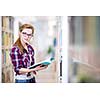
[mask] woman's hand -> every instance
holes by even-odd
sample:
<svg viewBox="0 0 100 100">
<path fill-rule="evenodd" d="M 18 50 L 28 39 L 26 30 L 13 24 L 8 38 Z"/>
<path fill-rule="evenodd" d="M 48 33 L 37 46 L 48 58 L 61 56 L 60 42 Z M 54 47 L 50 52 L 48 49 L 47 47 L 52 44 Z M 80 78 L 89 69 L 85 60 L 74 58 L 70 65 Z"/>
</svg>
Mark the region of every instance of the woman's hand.
<svg viewBox="0 0 100 100">
<path fill-rule="evenodd" d="M 47 68 L 49 66 L 45 65 L 39 65 L 41 66 L 37 66 L 37 67 L 33 69 L 36 71 L 42 70 Z"/>
<path fill-rule="evenodd" d="M 45 65 L 41 65 L 37 67 L 38 71 L 41 70 L 45 69 L 49 66 Z"/>
<path fill-rule="evenodd" d="M 45 65 L 40 65 L 32 69 L 29 69 L 31 73 L 32 72 L 42 70 L 47 68 L 49 66 Z"/>
</svg>

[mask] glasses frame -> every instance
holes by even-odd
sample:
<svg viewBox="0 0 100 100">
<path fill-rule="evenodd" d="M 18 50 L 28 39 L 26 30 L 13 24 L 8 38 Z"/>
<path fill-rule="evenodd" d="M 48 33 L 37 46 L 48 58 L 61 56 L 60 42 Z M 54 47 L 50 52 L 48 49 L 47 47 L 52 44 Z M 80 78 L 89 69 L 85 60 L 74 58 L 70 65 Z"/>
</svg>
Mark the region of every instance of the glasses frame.
<svg viewBox="0 0 100 100">
<path fill-rule="evenodd" d="M 26 32 L 22 32 L 22 34 L 26 36 L 27 35 L 29 37 L 33 37 L 33 34 L 29 34 Z"/>
</svg>

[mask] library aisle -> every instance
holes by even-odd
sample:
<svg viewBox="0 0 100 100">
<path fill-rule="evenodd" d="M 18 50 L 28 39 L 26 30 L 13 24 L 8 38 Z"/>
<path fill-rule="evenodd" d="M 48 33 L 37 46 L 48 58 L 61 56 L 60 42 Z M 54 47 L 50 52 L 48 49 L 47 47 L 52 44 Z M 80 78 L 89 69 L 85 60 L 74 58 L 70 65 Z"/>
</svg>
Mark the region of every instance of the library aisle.
<svg viewBox="0 0 100 100">
<path fill-rule="evenodd" d="M 2 34 L 1 35 L 2 39 L 1 43 L 2 45 L 2 49 L 1 53 L 2 57 L 2 62 L 1 66 L 2 69 L 1 82 L 6 83 L 13 83 L 14 81 L 14 74 L 13 67 L 11 63 L 10 57 L 9 56 L 9 52 L 14 42 L 17 40 L 18 36 L 18 29 L 20 25 L 25 23 L 29 23 L 33 25 L 35 29 L 34 37 L 31 40 L 31 45 L 34 47 L 35 51 L 35 62 L 38 62 L 46 59 L 49 57 L 54 57 L 55 59 L 55 61 L 50 65 L 49 65 L 47 69 L 40 71 L 38 71 L 36 77 L 37 83 L 52 83 L 61 82 L 59 81 L 60 71 L 60 67 L 61 51 L 61 19 L 60 17 L 40 16 L 1 16 L 1 30 L 0 30 Z"/>
</svg>

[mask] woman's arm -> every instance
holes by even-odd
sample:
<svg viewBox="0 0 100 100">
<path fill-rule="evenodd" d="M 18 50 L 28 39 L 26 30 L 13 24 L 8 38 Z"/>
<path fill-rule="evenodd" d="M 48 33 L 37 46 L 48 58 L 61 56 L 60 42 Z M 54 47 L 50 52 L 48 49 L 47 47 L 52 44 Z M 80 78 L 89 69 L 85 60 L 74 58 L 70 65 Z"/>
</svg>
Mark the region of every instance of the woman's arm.
<svg viewBox="0 0 100 100">
<path fill-rule="evenodd" d="M 36 71 L 42 70 L 46 68 L 47 68 L 47 66 L 41 67 L 42 66 L 38 66 L 35 68 L 31 69 L 23 68 L 19 69 L 19 73 L 22 73 L 20 74 L 25 73 Z"/>
</svg>

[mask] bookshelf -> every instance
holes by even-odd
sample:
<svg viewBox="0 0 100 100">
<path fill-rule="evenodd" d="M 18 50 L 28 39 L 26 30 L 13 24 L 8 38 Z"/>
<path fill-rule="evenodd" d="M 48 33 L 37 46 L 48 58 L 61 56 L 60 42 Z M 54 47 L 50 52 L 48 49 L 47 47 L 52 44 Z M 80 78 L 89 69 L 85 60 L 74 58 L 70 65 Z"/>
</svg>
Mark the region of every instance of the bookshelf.
<svg viewBox="0 0 100 100">
<path fill-rule="evenodd" d="M 13 73 L 13 69 L 10 58 L 9 54 L 10 52 L 11 47 L 14 41 L 14 27 L 13 29 L 14 25 L 14 18 L 11 16 L 2 16 L 1 19 L 2 24 L 1 22 L 1 27 L 2 33 L 1 31 L 2 45 L 2 82 L 5 83 L 9 83 L 13 82 L 13 75 L 14 77 Z"/>
<path fill-rule="evenodd" d="M 71 59 L 70 66 L 72 66 L 68 69 L 73 70 L 71 74 L 73 74 L 76 78 L 79 74 L 83 74 L 82 73 L 87 75 L 87 76 L 89 75 L 100 81 L 100 78 L 98 77 L 100 74 L 100 60 L 99 62 L 100 54 L 100 45 L 99 47 L 100 41 L 100 16 L 96 17 L 98 16 L 74 16 L 70 18 L 70 22 L 69 23 L 70 27 L 69 31 L 70 29 L 70 35 L 69 39 L 70 37 L 69 49 L 70 61 Z M 73 72 L 76 70 L 78 72 Z M 75 74 L 72 73 L 77 73 Z"/>
</svg>

